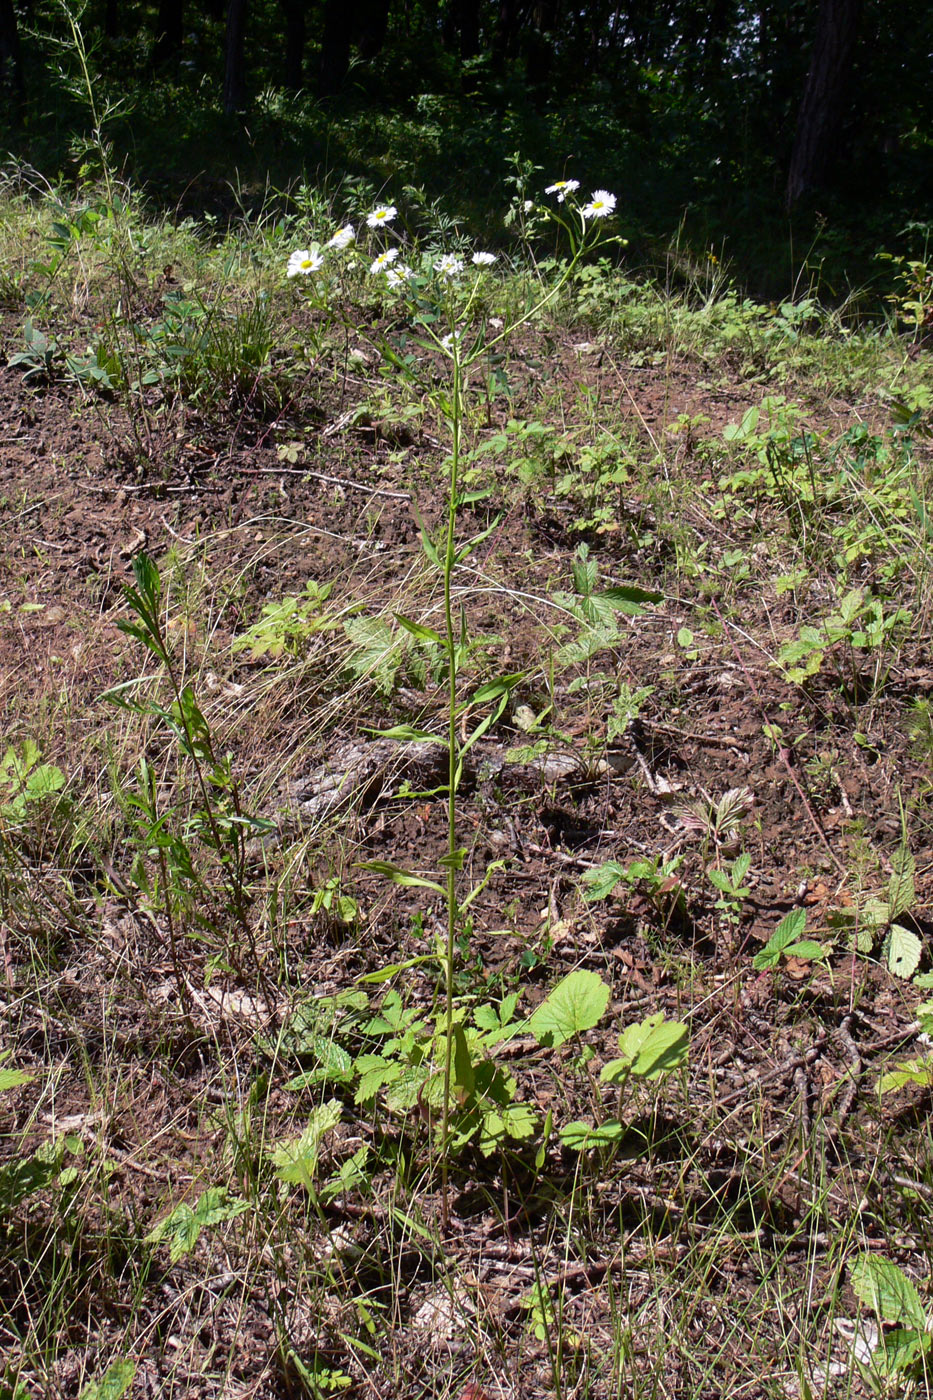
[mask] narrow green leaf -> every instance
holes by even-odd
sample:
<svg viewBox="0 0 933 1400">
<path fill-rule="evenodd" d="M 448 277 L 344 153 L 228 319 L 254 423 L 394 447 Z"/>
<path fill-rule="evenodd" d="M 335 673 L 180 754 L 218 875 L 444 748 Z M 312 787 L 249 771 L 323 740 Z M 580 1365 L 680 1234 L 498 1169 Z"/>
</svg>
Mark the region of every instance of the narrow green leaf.
<svg viewBox="0 0 933 1400">
<path fill-rule="evenodd" d="M 453 1083 L 464 1099 L 472 1096 L 475 1088 L 475 1075 L 466 1036 L 462 1025 L 455 1023 L 452 1029 L 453 1037 L 453 1052 L 452 1061 Z"/>
<path fill-rule="evenodd" d="M 401 886 L 427 888 L 441 894 L 445 892 L 443 887 L 436 882 L 410 873 L 389 862 L 378 860 L 359 863 L 358 868 L 369 870 L 382 875 Z"/>
<path fill-rule="evenodd" d="M 413 636 L 421 640 L 428 641 L 446 647 L 446 640 L 434 629 L 413 621 L 402 614 L 395 612 L 394 616 L 400 625 Z"/>
<path fill-rule="evenodd" d="M 516 686 L 524 680 L 526 676 L 525 672 L 505 674 L 480 686 L 471 697 L 470 704 L 482 704 L 498 698 L 504 694 L 509 695 Z"/>
</svg>

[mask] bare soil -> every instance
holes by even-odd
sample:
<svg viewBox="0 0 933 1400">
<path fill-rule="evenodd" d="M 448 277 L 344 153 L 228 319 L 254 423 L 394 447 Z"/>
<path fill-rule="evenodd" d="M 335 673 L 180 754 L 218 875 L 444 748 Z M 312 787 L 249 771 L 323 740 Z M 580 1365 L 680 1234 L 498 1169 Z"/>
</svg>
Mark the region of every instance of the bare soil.
<svg viewBox="0 0 933 1400">
<path fill-rule="evenodd" d="M 658 1010 L 690 1022 L 690 1074 L 637 1101 L 630 1143 L 588 1186 L 586 1232 L 577 1235 L 579 1161 L 552 1139 L 542 1170 L 533 1151 L 452 1163 L 453 1213 L 439 1246 L 410 1223 L 439 1220 L 438 1177 L 419 1164 L 419 1122 L 346 1122 L 346 1140 L 371 1142 L 403 1183 L 404 1196 L 336 1197 L 315 1220 L 293 1199 L 295 1256 L 258 1269 L 263 1232 L 224 1226 L 175 1263 L 138 1243 L 162 1213 L 218 1180 L 246 1180 L 251 1163 L 231 1157 L 231 1086 L 272 1072 L 262 1132 L 268 1142 L 300 1131 L 303 1103 L 283 1087 L 296 1065 L 272 1064 L 263 1048 L 303 993 L 330 995 L 384 965 L 429 951 L 443 911 L 429 891 L 391 887 L 360 860 L 432 872 L 446 844 L 444 800 L 401 750 L 308 848 L 306 887 L 337 873 L 362 910 L 355 930 L 295 900 L 284 959 L 266 961 L 279 1002 L 232 974 L 204 983 L 204 953 L 193 940 L 181 951 L 191 993 L 182 1004 L 163 918 L 147 912 L 129 874 L 132 848 L 91 839 L 57 912 L 43 866 L 59 857 L 53 842 L 35 851 L 35 923 L 3 909 L 2 1041 L 36 1079 L 3 1099 L 10 1153 L 67 1131 L 105 1168 L 95 1201 L 61 1217 L 37 1203 L 9 1233 L 0 1273 L 0 1351 L 21 1362 L 28 1393 L 73 1396 L 116 1354 L 137 1361 L 133 1395 L 280 1396 L 305 1393 L 280 1344 L 283 1317 L 297 1356 L 331 1356 L 360 1396 L 499 1395 L 521 1400 L 553 1392 L 553 1359 L 521 1305 L 542 1278 L 563 1295 L 566 1393 L 616 1395 L 606 1362 L 620 1317 L 627 1320 L 632 1374 L 657 1371 L 638 1336 L 658 1337 L 669 1313 L 683 1318 L 656 1393 L 701 1397 L 801 1394 L 788 1363 L 796 1337 L 821 1340 L 813 1365 L 843 1354 L 831 1318 L 856 1315 L 839 1240 L 893 1257 L 919 1279 L 929 1272 L 929 1094 L 913 1087 L 880 1100 L 872 1087 L 891 1060 L 916 1054 L 916 991 L 873 958 L 846 953 L 757 973 L 751 960 L 790 908 L 807 907 L 809 937 L 829 937 L 832 915 L 883 889 L 903 835 L 917 862 L 917 899 L 909 921 L 929 946 L 933 851 L 928 769 L 910 754 L 905 706 L 933 689 L 929 636 L 916 632 L 899 650 L 882 689 L 854 698 L 834 676 L 818 676 L 809 692 L 788 684 L 771 663 L 798 622 L 793 595 L 775 596 L 751 526 L 714 520 L 687 488 L 710 469 L 667 429 L 680 413 L 709 415 L 709 438 L 769 389 L 679 363 L 646 368 L 581 357 L 568 334 L 499 416 L 528 414 L 543 381 L 589 382 L 641 436 L 667 446 L 671 490 L 630 484 L 615 529 L 585 535 L 605 584 L 635 583 L 665 594 L 594 667 L 653 690 L 627 735 L 627 762 L 605 762 L 606 704 L 558 679 L 552 723 L 575 762 L 562 780 L 520 762 L 464 780 L 460 820 L 470 879 L 502 861 L 475 905 L 461 970 L 464 987 L 522 988 L 527 1011 L 570 969 L 591 967 L 612 984 L 611 1012 L 588 1038 L 596 1078 L 623 1025 Z M 106 788 L 108 752 L 125 778 L 126 716 L 101 697 L 150 665 L 120 628 L 134 557 L 144 549 L 172 580 L 168 612 L 201 700 L 231 751 L 254 811 L 277 822 L 280 844 L 257 856 L 257 874 L 306 829 L 317 775 L 387 724 L 442 725 L 443 689 L 406 678 L 391 693 L 324 682 L 229 648 L 262 608 L 314 579 L 373 611 L 404 595 L 430 603 L 413 500 L 429 527 L 440 519 L 444 452 L 432 430 L 348 418 L 362 386 L 313 383 L 276 414 L 168 408 L 143 436 L 119 404 L 88 400 L 64 382 L 31 387 L 12 370 L 0 371 L 0 707 L 7 744 L 33 737 L 80 807 Z M 573 510 L 539 484 L 523 493 L 500 479 L 493 497 L 465 513 L 464 533 L 502 519 L 459 574 L 465 611 L 499 670 L 530 672 L 523 700 L 538 712 L 548 701 L 547 610 L 533 600 L 572 586 Z M 748 787 L 750 808 L 717 859 L 751 853 L 750 894 L 733 929 L 720 918 L 704 867 L 704 833 L 684 819 L 684 805 Z M 546 1055 L 526 1045 L 508 1059 L 523 1096 L 561 1124 L 593 1113 L 589 1078 L 571 1067 L 577 1048 Z M 669 889 L 656 898 L 640 887 L 585 905 L 580 879 L 603 861 L 686 855 Z M 754 573 L 732 593 L 676 567 L 705 540 L 711 553 L 747 548 Z M 326 1247 L 353 1286 L 305 1297 L 291 1288 Z M 43 1312 L 49 1276 L 67 1255 L 76 1289 L 66 1318 Z M 381 1315 L 372 1355 L 339 1339 L 368 1335 L 348 1302 L 356 1288 Z M 485 754 L 526 743 L 509 710 L 485 741 Z M 838 424 L 873 418 L 875 404 L 833 404 Z M 434 983 L 417 975 L 406 994 L 429 1007 Z M 164 761 L 165 739 L 151 732 L 148 753 Z M 19 326 L 10 320 L 0 338 L 11 349 Z"/>
</svg>

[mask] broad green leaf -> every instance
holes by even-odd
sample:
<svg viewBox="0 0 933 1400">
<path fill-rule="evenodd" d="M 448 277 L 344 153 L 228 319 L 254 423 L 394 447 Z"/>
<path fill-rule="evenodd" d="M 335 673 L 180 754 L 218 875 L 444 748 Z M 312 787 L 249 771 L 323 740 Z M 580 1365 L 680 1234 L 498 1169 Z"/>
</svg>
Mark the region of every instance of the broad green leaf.
<svg viewBox="0 0 933 1400">
<path fill-rule="evenodd" d="M 880 1357 L 886 1374 L 893 1375 L 911 1369 L 924 1355 L 928 1354 L 933 1343 L 933 1335 L 910 1329 L 897 1328 L 881 1336 Z M 874 1356 L 879 1357 L 879 1351 Z"/>
<path fill-rule="evenodd" d="M 93 1381 L 82 1390 L 79 1400 L 120 1400 L 130 1386 L 136 1374 L 136 1365 L 132 1360 L 120 1359 L 112 1363 L 100 1381 Z"/>
<path fill-rule="evenodd" d="M 603 1066 L 600 1077 L 603 1082 L 617 1083 L 632 1075 L 639 1078 L 655 1079 L 676 1069 L 686 1061 L 689 1050 L 689 1030 L 684 1023 L 666 1021 L 663 1012 L 658 1012 L 641 1022 L 627 1027 L 619 1037 L 621 1056 Z"/>
<path fill-rule="evenodd" d="M 445 747 L 447 740 L 435 734 L 415 728 L 405 724 L 400 724 L 389 729 L 368 731 L 381 738 L 386 738 L 406 742 L 429 742 Z"/>
<path fill-rule="evenodd" d="M 65 785 L 65 776 L 59 768 L 53 765 L 43 764 L 36 768 L 28 776 L 25 787 L 25 795 L 28 800 L 38 800 L 61 790 Z"/>
<path fill-rule="evenodd" d="M 25 1071 L 16 1069 L 0 1069 L 0 1093 L 11 1089 L 31 1081 L 33 1075 Z"/>
<path fill-rule="evenodd" d="M 662 593 L 643 589 L 635 586 L 618 586 L 603 590 L 599 596 L 611 605 L 615 610 L 631 616 L 641 615 L 645 610 L 646 606 L 659 604 L 664 598 Z"/>
<path fill-rule="evenodd" d="M 889 971 L 894 975 L 901 978 L 909 978 L 916 971 L 922 952 L 922 942 L 914 933 L 893 922 L 884 940 L 883 951 Z"/>
<path fill-rule="evenodd" d="M 909 910 L 915 901 L 915 860 L 909 849 L 903 844 L 892 858 L 892 874 L 889 884 L 890 919 L 896 919 Z"/>
<path fill-rule="evenodd" d="M 6 1211 L 12 1210 L 20 1202 L 36 1192 L 49 1186 L 57 1177 L 61 1168 L 60 1159 L 46 1160 L 37 1154 L 28 1158 L 15 1158 L 11 1161 L 0 1165 L 0 1216 Z"/>
<path fill-rule="evenodd" d="M 529 1019 L 528 1028 L 541 1045 L 557 1047 L 572 1037 L 596 1025 L 606 1010 L 611 989 L 596 973 L 579 969 L 565 977 L 539 1006 Z"/>
<path fill-rule="evenodd" d="M 622 1124 L 614 1120 L 609 1121 L 598 1126 L 577 1120 L 567 1124 L 560 1130 L 560 1139 L 564 1145 L 573 1151 L 584 1151 L 596 1147 L 609 1145 L 619 1140 L 623 1135 L 625 1130 Z"/>
<path fill-rule="evenodd" d="M 850 1266 L 851 1282 L 856 1295 L 867 1308 L 886 1322 L 908 1326 L 923 1332 L 927 1325 L 927 1317 L 914 1284 L 896 1264 L 875 1255 L 862 1253 Z"/>
<path fill-rule="evenodd" d="M 760 971 L 765 970 L 778 964 L 781 955 L 788 945 L 797 941 L 805 930 L 807 915 L 805 909 L 793 909 L 781 920 L 765 946 L 753 959 L 753 969 Z"/>
<path fill-rule="evenodd" d="M 833 946 L 831 943 L 821 943 L 814 940 L 804 940 L 799 943 L 789 945 L 784 951 L 785 956 L 796 958 L 802 961 L 813 961 L 826 958 L 832 950 Z"/>
<path fill-rule="evenodd" d="M 536 1130 L 539 1120 L 538 1114 L 530 1104 L 520 1103 L 502 1107 L 489 1107 L 482 1110 L 478 1146 L 483 1156 L 488 1157 L 500 1146 L 504 1139 L 509 1138 L 519 1141 L 532 1136 Z"/>
<path fill-rule="evenodd" d="M 933 1056 L 925 1058 L 918 1058 L 914 1060 L 901 1062 L 893 1069 L 887 1072 L 879 1079 L 877 1087 L 879 1094 L 895 1091 L 910 1083 L 914 1083 L 924 1087 L 933 1086 Z"/>
</svg>

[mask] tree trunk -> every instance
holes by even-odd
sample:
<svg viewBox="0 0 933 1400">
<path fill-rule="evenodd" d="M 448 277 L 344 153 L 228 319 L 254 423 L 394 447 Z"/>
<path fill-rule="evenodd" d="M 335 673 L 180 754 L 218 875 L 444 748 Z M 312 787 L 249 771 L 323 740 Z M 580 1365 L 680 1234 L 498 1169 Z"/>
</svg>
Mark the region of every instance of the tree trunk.
<svg viewBox="0 0 933 1400">
<path fill-rule="evenodd" d="M 246 98 L 244 47 L 247 6 L 247 0 L 228 0 L 225 51 L 224 112 L 228 117 L 244 107 Z"/>
<path fill-rule="evenodd" d="M 785 195 L 785 206 L 790 211 L 804 195 L 824 189 L 838 152 L 838 140 L 846 113 L 846 101 L 852 70 L 861 0 L 821 0 L 813 51 L 799 112 Z"/>
<path fill-rule="evenodd" d="M 24 89 L 19 38 L 13 0 L 0 0 L 0 92 L 9 91 L 17 102 L 24 96 Z"/>
<path fill-rule="evenodd" d="M 353 15 L 352 8 L 348 0 L 326 0 L 319 77 L 319 93 L 323 96 L 332 96 L 340 91 L 349 68 Z"/>
<path fill-rule="evenodd" d="M 362 59 L 369 59 L 376 57 L 384 47 L 388 28 L 389 0 L 368 0 L 358 7 L 356 28 L 354 36 Z"/>
<path fill-rule="evenodd" d="M 184 19 L 184 0 L 160 0 L 156 25 L 156 40 L 153 51 L 152 60 L 154 65 L 159 65 L 176 60 L 180 53 L 183 41 Z"/>
<path fill-rule="evenodd" d="M 285 21 L 286 37 L 284 76 L 284 85 L 290 90 L 297 91 L 303 87 L 304 65 L 304 54 L 306 42 L 306 6 L 302 0 L 280 0 Z"/>
</svg>

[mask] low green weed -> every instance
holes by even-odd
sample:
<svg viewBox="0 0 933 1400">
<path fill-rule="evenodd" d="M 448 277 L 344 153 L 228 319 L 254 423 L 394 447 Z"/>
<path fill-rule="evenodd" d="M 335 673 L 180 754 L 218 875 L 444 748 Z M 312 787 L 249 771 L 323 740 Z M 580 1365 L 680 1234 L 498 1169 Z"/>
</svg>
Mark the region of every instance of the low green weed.
<svg viewBox="0 0 933 1400">
<path fill-rule="evenodd" d="M 160 887 L 169 931 L 173 963 L 180 987 L 186 985 L 180 971 L 176 913 L 188 913 L 194 895 L 210 895 L 210 885 L 197 869 L 194 853 L 198 846 L 211 852 L 218 863 L 223 891 L 222 904 L 225 913 L 233 917 L 260 977 L 262 970 L 250 917 L 246 870 L 246 844 L 249 837 L 272 831 L 274 823 L 248 815 L 244 810 L 230 755 L 218 753 L 211 728 L 196 700 L 193 688 L 183 679 L 165 632 L 161 578 L 155 564 L 143 553 L 133 559 L 135 587 L 126 587 L 126 598 L 139 621 L 119 621 L 120 630 L 141 643 L 160 663 L 172 696 L 168 706 L 155 698 L 137 699 L 140 681 L 128 682 L 106 693 L 107 700 L 133 713 L 152 718 L 172 735 L 180 760 L 189 765 L 194 781 L 194 802 L 184 818 L 177 809 L 162 810 L 155 770 L 144 756 L 140 762 L 138 791 L 127 799 L 140 827 L 145 862 L 153 862 L 161 875 L 161 886 L 154 886 L 139 865 L 140 887 L 151 896 Z M 223 966 L 240 963 L 240 956 L 226 936 L 219 936 L 214 954 Z M 185 891 L 185 904 L 174 913 L 172 892 Z M 210 925 L 210 913 L 204 909 L 198 919 Z"/>
<path fill-rule="evenodd" d="M 870 1348 L 870 1359 L 859 1362 L 859 1369 L 878 1394 L 892 1394 L 892 1387 L 901 1387 L 912 1378 L 927 1388 L 931 1378 L 930 1352 L 933 1347 L 933 1331 L 929 1317 L 915 1285 L 896 1264 L 875 1254 L 863 1253 L 850 1264 L 850 1277 L 854 1292 L 870 1316 L 892 1329 L 880 1332 L 875 1345 Z"/>
<path fill-rule="evenodd" d="M 877 692 L 886 683 L 897 644 L 911 623 L 911 613 L 903 607 L 887 607 L 883 599 L 857 587 L 844 594 L 836 610 L 816 625 L 805 625 L 800 628 L 797 638 L 781 646 L 777 664 L 791 683 L 802 685 L 821 672 L 827 660 L 831 662 L 837 683 L 847 688 L 854 699 Z M 860 664 L 860 653 L 866 654 L 873 662 L 870 675 L 866 676 Z"/>
</svg>

